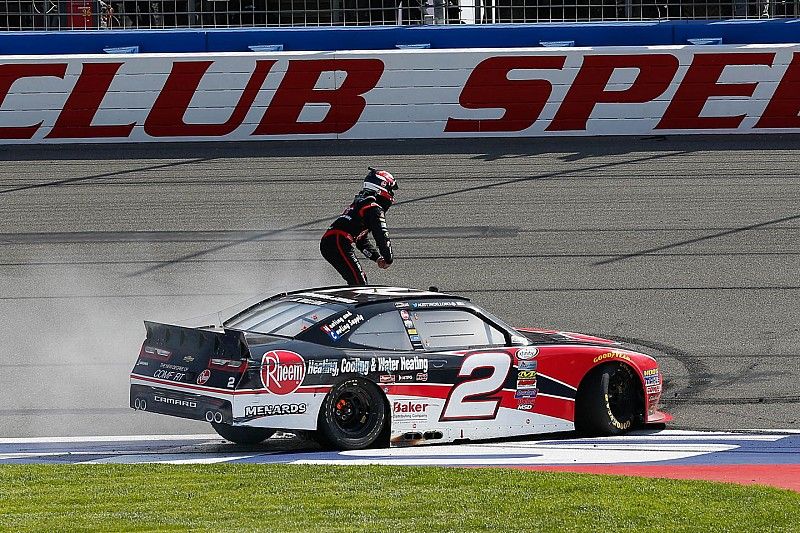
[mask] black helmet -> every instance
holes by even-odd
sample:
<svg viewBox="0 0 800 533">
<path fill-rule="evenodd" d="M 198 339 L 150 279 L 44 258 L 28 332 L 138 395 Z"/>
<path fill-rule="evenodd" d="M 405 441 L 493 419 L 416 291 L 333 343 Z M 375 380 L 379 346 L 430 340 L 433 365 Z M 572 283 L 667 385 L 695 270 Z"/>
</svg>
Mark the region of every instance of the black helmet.
<svg viewBox="0 0 800 533">
<path fill-rule="evenodd" d="M 389 171 L 379 170 L 369 167 L 369 172 L 364 179 L 363 189 L 369 191 L 375 195 L 380 205 L 386 209 L 394 202 L 394 194 L 398 187 L 396 180 Z"/>
</svg>

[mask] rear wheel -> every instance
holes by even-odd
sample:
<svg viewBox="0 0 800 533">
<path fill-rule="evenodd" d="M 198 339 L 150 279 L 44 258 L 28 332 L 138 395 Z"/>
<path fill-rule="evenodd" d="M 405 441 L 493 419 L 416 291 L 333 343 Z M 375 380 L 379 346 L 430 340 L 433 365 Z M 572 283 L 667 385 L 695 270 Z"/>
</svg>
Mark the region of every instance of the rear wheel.
<svg viewBox="0 0 800 533">
<path fill-rule="evenodd" d="M 576 400 L 575 426 L 578 432 L 586 435 L 597 436 L 619 435 L 634 428 L 641 421 L 640 406 L 639 382 L 629 366 L 621 364 L 608 364 L 595 369 L 586 376 L 580 386 Z"/>
<path fill-rule="evenodd" d="M 387 423 L 387 411 L 382 394 L 373 384 L 359 379 L 349 379 L 335 386 L 325 398 L 319 417 L 319 436 L 334 448 L 345 450 L 362 449 L 374 445 L 383 434 Z"/>
<path fill-rule="evenodd" d="M 257 444 L 267 439 L 273 435 L 276 430 L 268 428 L 247 427 L 241 426 L 234 426 L 226 424 L 212 422 L 211 424 L 215 431 L 223 438 L 229 441 L 239 444 Z"/>
</svg>

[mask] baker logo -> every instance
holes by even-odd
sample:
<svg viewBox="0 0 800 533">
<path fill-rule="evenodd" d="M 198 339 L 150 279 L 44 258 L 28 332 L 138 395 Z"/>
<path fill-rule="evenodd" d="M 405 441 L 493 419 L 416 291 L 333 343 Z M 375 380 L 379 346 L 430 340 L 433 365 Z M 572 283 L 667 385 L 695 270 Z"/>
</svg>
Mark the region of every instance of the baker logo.
<svg viewBox="0 0 800 533">
<path fill-rule="evenodd" d="M 211 375 L 211 371 L 209 369 L 205 369 L 198 375 L 197 380 L 196 379 L 197 384 L 202 385 L 206 383 L 209 379 Z"/>
<path fill-rule="evenodd" d="M 262 359 L 261 376 L 262 383 L 267 390 L 273 394 L 284 395 L 294 392 L 301 384 L 305 376 L 305 362 L 301 355 L 294 352 L 283 350 L 275 350 L 265 353 Z"/>
</svg>

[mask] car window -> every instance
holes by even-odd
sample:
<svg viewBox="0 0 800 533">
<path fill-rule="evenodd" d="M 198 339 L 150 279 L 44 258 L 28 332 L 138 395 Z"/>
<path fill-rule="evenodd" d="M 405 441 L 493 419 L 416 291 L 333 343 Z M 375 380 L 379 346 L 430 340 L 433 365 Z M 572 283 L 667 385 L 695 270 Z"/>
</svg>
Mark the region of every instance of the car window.
<svg viewBox="0 0 800 533">
<path fill-rule="evenodd" d="M 350 334 L 348 341 L 352 344 L 373 348 L 396 350 L 411 350 L 412 346 L 406 329 L 398 311 L 389 311 L 374 316 L 366 321 Z"/>
<path fill-rule="evenodd" d="M 411 312 L 411 318 L 425 349 L 452 348 L 464 348 L 478 346 L 497 346 L 506 344 L 506 338 L 502 331 L 493 326 L 476 315 L 462 310 L 427 310 Z"/>
<path fill-rule="evenodd" d="M 318 305 L 304 302 L 292 301 L 279 301 L 260 306 L 248 312 L 225 323 L 226 327 L 267 334 L 274 334 L 288 336 L 295 336 L 309 327 L 340 311 L 344 307 L 333 304 Z"/>
</svg>

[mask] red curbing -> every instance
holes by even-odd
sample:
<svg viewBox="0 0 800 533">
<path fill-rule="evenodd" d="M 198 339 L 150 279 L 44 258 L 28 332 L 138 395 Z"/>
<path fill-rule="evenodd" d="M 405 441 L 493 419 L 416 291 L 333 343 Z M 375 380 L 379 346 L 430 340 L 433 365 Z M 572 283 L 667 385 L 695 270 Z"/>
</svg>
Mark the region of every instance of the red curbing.
<svg viewBox="0 0 800 533">
<path fill-rule="evenodd" d="M 610 475 L 616 475 L 676 479 L 687 479 L 724 482 L 748 485 L 755 484 L 766 485 L 800 492 L 800 464 L 754 465 L 741 464 L 723 465 L 618 465 L 570 465 L 522 466 L 514 468 L 525 470 L 571 472 Z"/>
</svg>

